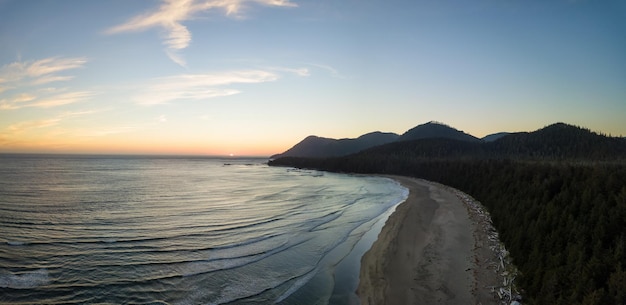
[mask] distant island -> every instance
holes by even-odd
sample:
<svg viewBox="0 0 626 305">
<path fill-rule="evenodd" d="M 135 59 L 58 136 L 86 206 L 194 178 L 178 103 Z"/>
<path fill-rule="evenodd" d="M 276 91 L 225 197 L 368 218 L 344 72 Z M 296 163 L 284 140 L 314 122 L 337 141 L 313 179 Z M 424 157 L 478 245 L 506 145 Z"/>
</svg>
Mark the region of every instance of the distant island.
<svg viewBox="0 0 626 305">
<path fill-rule="evenodd" d="M 585 128 L 563 123 L 556 123 L 531 132 L 498 133 L 479 139 L 442 123 L 430 122 L 414 127 L 402 135 L 373 133 L 370 141 L 355 139 L 332 140 L 309 137 L 285 152 L 271 157 L 270 166 L 287 166 L 350 173 L 400 175 L 425 179 L 451 186 L 471 195 L 484 204 L 491 214 L 495 226 L 521 273 L 518 284 L 525 292 L 524 304 L 626 304 L 626 196 L 626 139 L 597 133 Z"/>
</svg>

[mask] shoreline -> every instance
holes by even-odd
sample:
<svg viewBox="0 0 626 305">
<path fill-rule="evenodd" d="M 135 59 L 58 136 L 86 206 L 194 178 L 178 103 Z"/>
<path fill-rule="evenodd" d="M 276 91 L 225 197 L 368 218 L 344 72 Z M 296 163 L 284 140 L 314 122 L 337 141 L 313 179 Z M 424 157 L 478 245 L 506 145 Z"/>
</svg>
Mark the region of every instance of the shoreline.
<svg viewBox="0 0 626 305">
<path fill-rule="evenodd" d="M 446 186 L 420 179 L 400 176 L 384 176 L 395 180 L 409 190 L 409 195 L 405 201 L 396 206 L 395 211 L 390 215 L 372 246 L 362 257 L 357 294 L 362 305 L 380 304 L 499 304 L 495 288 L 503 285 L 502 277 L 495 271 L 499 271 L 494 245 L 499 243 L 488 232 L 492 227 L 485 226 L 485 217 L 469 204 L 473 202 L 469 196 Z"/>
</svg>

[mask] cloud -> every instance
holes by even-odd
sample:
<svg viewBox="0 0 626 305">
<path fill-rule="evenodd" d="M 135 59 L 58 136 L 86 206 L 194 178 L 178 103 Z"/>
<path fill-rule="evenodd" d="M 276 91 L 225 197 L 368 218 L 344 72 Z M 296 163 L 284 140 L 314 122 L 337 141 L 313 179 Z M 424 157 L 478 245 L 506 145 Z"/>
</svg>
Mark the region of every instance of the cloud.
<svg viewBox="0 0 626 305">
<path fill-rule="evenodd" d="M 12 110 L 27 107 L 49 108 L 59 106 L 81 102 L 96 94 L 89 91 L 75 91 L 73 92 L 67 92 L 45 96 L 41 98 L 37 96 L 27 93 L 19 94 L 9 99 L 0 99 L 0 110 Z"/>
<path fill-rule="evenodd" d="M 93 95 L 93 92 L 83 91 L 67 92 L 67 89 L 59 89 L 51 87 L 45 88 L 38 88 L 39 86 L 55 82 L 61 82 L 71 80 L 74 76 L 60 74 L 66 71 L 81 68 L 86 64 L 87 59 L 83 57 L 68 58 L 56 57 L 51 57 L 38 60 L 18 61 L 0 67 L 0 94 L 4 95 L 8 92 L 22 92 L 16 93 L 11 97 L 0 96 L 0 110 L 6 110 L 17 109 L 25 107 L 39 107 L 46 108 L 74 103 L 81 101 Z"/>
<path fill-rule="evenodd" d="M 309 63 L 309 65 L 325 70 L 329 72 L 333 77 L 338 78 L 345 78 L 344 76 L 340 74 L 338 70 L 328 65 L 320 64 Z"/>
<path fill-rule="evenodd" d="M 177 51 L 173 50 L 166 50 L 166 53 L 169 58 L 177 64 L 183 67 L 186 67 L 186 61 L 179 55 Z"/>
<path fill-rule="evenodd" d="M 65 81 L 72 79 L 72 76 L 68 76 L 56 75 L 58 73 L 83 67 L 88 60 L 83 57 L 71 58 L 51 57 L 34 61 L 19 61 L 8 64 L 0 68 L 0 87 L 5 89 L 0 92 L 4 91 L 8 88 L 16 88 L 16 83 L 21 87 L 28 85 L 39 85 L 52 82 Z M 24 84 L 22 80 L 28 80 Z"/>
<path fill-rule="evenodd" d="M 62 81 L 66 81 L 70 80 L 74 78 L 73 76 L 61 76 L 51 75 L 47 75 L 36 79 L 31 83 L 34 85 L 39 85 L 54 82 Z"/>
<path fill-rule="evenodd" d="M 142 31 L 153 28 L 157 28 L 163 31 L 162 34 L 163 43 L 166 47 L 165 52 L 170 59 L 181 66 L 186 66 L 186 62 L 177 52 L 188 47 L 192 39 L 191 32 L 181 23 L 192 19 L 200 13 L 215 10 L 223 10 L 226 16 L 232 16 L 239 17 L 242 11 L 248 3 L 254 3 L 267 6 L 284 7 L 294 7 L 298 5 L 288 0 L 163 0 L 162 4 L 156 9 L 134 17 L 122 24 L 110 28 L 105 31 L 106 34 L 116 34 L 126 32 L 135 32 Z"/>
<path fill-rule="evenodd" d="M 142 127 L 140 126 L 121 126 L 117 127 L 113 127 L 105 129 L 95 130 L 88 132 L 90 133 L 84 134 L 84 136 L 93 137 L 102 137 L 111 135 L 127 133 L 135 131 L 142 129 Z"/>
<path fill-rule="evenodd" d="M 27 93 L 24 93 L 16 95 L 9 99 L 0 99 L 0 110 L 13 109 L 15 109 L 20 108 L 24 106 L 26 102 L 28 102 L 32 101 L 36 99 L 36 96 Z"/>
<path fill-rule="evenodd" d="M 79 111 L 65 112 L 59 115 L 60 118 L 64 118 L 77 117 L 82 116 L 99 112 L 102 110 L 97 111 L 95 110 L 82 110 L 84 111 Z"/>
<path fill-rule="evenodd" d="M 25 131 L 29 129 L 40 128 L 48 127 L 56 125 L 61 121 L 61 118 L 52 118 L 54 119 L 34 120 L 30 121 L 26 121 L 10 125 L 7 129 L 14 133 L 19 133 Z"/>
<path fill-rule="evenodd" d="M 94 93 L 87 91 L 79 91 L 75 92 L 70 92 L 54 96 L 44 99 L 38 101 L 28 106 L 35 107 L 48 108 L 53 107 L 75 103 L 82 101 L 94 95 Z"/>
<path fill-rule="evenodd" d="M 25 70 L 28 76 L 36 77 L 45 75 L 49 75 L 53 73 L 82 67 L 87 61 L 85 58 L 62 58 L 54 57 L 40 60 L 33 62 L 25 66 Z"/>
<path fill-rule="evenodd" d="M 134 101 L 142 105 L 149 105 L 166 104 L 176 100 L 203 100 L 217 97 L 233 95 L 241 92 L 239 90 L 222 87 L 237 84 L 247 84 L 269 82 L 275 81 L 279 78 L 278 74 L 262 70 L 242 70 L 208 74 L 186 74 L 156 79 L 139 95 L 134 98 Z"/>
<path fill-rule="evenodd" d="M 275 67 L 271 67 L 273 68 L 268 68 L 275 71 L 279 71 L 291 73 L 298 75 L 303 77 L 310 76 L 310 72 L 308 68 L 293 68 Z"/>
<path fill-rule="evenodd" d="M 65 112 L 57 115 L 51 118 L 35 120 L 29 120 L 16 123 L 9 125 L 4 132 L 0 132 L 0 136 L 6 139 L 10 139 L 29 130 L 34 129 L 38 129 L 55 126 L 60 124 L 63 120 L 87 115 L 92 114 L 98 112 L 94 110 L 82 110 L 84 111 Z"/>
</svg>

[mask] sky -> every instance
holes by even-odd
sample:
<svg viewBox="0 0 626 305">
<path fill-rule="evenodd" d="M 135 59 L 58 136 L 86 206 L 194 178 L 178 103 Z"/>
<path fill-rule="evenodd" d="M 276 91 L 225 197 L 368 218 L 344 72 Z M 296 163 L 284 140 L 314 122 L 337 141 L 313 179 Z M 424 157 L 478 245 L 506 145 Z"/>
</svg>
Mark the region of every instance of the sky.
<svg viewBox="0 0 626 305">
<path fill-rule="evenodd" d="M 352 138 L 374 131 L 402 133 L 419 124 L 437 120 L 478 137 L 498 132 L 532 131 L 560 121 L 616 136 L 626 136 L 626 1 L 545 0 L 408 0 L 135 0 L 86 1 L 82 0 L 0 0 L 0 153 L 54 153 L 244 155 L 267 156 L 285 151 L 308 135 L 336 138 Z"/>
</svg>

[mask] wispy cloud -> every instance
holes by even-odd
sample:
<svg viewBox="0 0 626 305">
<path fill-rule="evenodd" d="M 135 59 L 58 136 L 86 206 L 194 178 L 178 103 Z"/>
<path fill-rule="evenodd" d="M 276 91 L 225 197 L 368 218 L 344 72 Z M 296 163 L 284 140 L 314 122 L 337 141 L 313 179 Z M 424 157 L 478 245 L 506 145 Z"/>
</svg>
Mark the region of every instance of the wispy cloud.
<svg viewBox="0 0 626 305">
<path fill-rule="evenodd" d="M 110 128 L 92 130 L 82 136 L 93 137 L 102 137 L 106 136 L 126 133 L 133 132 L 139 130 L 144 129 L 144 127 L 139 125 L 135 126 L 131 126 L 126 126 L 108 127 Z"/>
<path fill-rule="evenodd" d="M 345 76 L 341 75 L 338 70 L 329 65 L 319 64 L 309 63 L 309 65 L 328 71 L 331 75 L 332 76 L 336 78 L 345 78 Z"/>
<path fill-rule="evenodd" d="M 74 78 L 73 76 L 66 76 L 50 75 L 46 75 L 33 80 L 32 84 L 35 85 L 39 85 L 54 82 L 62 81 L 66 81 L 70 80 Z"/>
<path fill-rule="evenodd" d="M 226 16 L 241 17 L 242 10 L 250 3 L 254 3 L 267 6 L 284 7 L 294 7 L 298 5 L 288 0 L 164 0 L 158 8 L 132 18 L 125 23 L 109 28 L 104 32 L 108 34 L 115 34 L 125 32 L 131 32 L 142 31 L 153 28 L 157 28 L 163 30 L 162 35 L 163 43 L 166 47 L 165 51 L 169 58 L 176 63 L 182 66 L 186 66 L 186 62 L 178 53 L 178 51 L 186 48 L 190 45 L 192 38 L 191 33 L 183 23 L 184 22 L 192 19 L 201 13 L 213 10 L 222 10 Z"/>
<path fill-rule="evenodd" d="M 52 82 L 65 81 L 72 79 L 74 76 L 58 75 L 58 73 L 83 67 L 87 61 L 85 57 L 71 58 L 52 57 L 34 61 L 18 61 L 5 65 L 0 68 L 0 88 L 14 88 L 17 84 L 21 86 L 30 85 L 39 85 Z"/>
<path fill-rule="evenodd" d="M 103 110 L 86 110 L 60 112 L 55 115 L 13 122 L 6 125 L 0 129 L 0 147 L 4 145 L 6 149 L 20 147 L 29 149 L 37 147 L 39 149 L 53 149 L 58 145 L 64 143 L 66 139 L 69 139 L 68 135 L 72 135 L 81 131 L 81 129 L 75 130 L 70 127 L 71 125 L 63 125 L 67 121 L 71 121 L 74 119 L 100 112 Z"/>
<path fill-rule="evenodd" d="M 70 80 L 75 77 L 71 75 L 63 75 L 65 71 L 81 68 L 86 64 L 87 60 L 83 57 L 71 58 L 51 57 L 38 60 L 22 61 L 17 61 L 0 67 L 0 110 L 8 110 L 17 109 L 25 107 L 36 107 L 47 108 L 75 103 L 86 99 L 94 95 L 94 92 L 84 91 L 70 91 L 66 88 L 57 88 L 51 87 L 45 88 L 41 88 L 42 85 L 57 82 L 62 82 Z"/>
<path fill-rule="evenodd" d="M 10 125 L 6 128 L 11 134 L 4 133 L 3 136 L 6 137 L 17 134 L 27 131 L 31 129 L 36 129 L 54 126 L 57 125 L 64 120 L 70 118 L 78 117 L 91 114 L 97 112 L 93 110 L 85 110 L 83 111 L 65 112 L 55 116 L 51 118 L 35 120 L 29 120 L 16 123 Z"/>
<path fill-rule="evenodd" d="M 142 105 L 149 105 L 166 104 L 176 100 L 201 100 L 237 94 L 240 90 L 229 88 L 222 88 L 225 86 L 240 84 L 247 84 L 269 82 L 275 81 L 279 78 L 278 74 L 272 72 L 261 70 L 244 70 L 207 74 L 189 74 L 160 78 L 153 81 L 141 94 L 134 98 L 134 101 Z"/>
<path fill-rule="evenodd" d="M 31 107 L 36 107 L 47 108 L 76 103 L 84 100 L 94 95 L 94 93 L 87 91 L 78 91 L 76 92 L 70 92 L 58 95 L 43 99 L 29 105 Z"/>
<path fill-rule="evenodd" d="M 305 77 L 306 76 L 310 76 L 310 72 L 308 68 L 293 68 L 275 67 L 271 67 L 270 70 L 275 71 L 286 72 L 296 74 L 296 75 Z"/>
<path fill-rule="evenodd" d="M 48 127 L 56 125 L 61 121 L 61 118 L 56 118 L 40 120 L 34 120 L 21 122 L 13 124 L 6 128 L 13 133 L 20 133 L 30 129 Z"/>
<path fill-rule="evenodd" d="M 50 108 L 80 102 L 86 100 L 95 95 L 93 92 L 87 91 L 75 91 L 41 96 L 37 96 L 30 93 L 24 93 L 16 95 L 10 98 L 6 98 L 0 99 L 0 110 L 12 110 L 27 107 Z"/>
<path fill-rule="evenodd" d="M 0 110 L 17 109 L 22 107 L 28 102 L 32 101 L 36 99 L 36 96 L 33 95 L 28 93 L 21 93 L 23 94 L 18 94 L 10 98 L 0 99 Z"/>
</svg>

